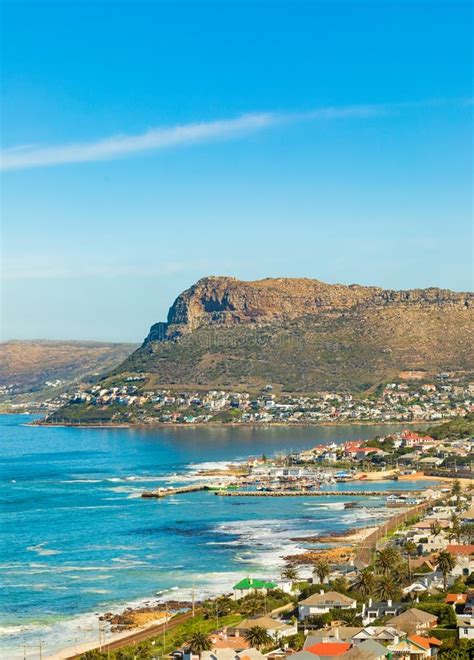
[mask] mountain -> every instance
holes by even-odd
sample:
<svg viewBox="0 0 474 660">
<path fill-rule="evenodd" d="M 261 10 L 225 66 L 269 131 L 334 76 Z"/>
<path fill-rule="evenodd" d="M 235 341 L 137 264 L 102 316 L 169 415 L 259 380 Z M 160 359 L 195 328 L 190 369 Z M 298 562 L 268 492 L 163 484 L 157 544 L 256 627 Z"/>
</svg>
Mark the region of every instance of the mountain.
<svg viewBox="0 0 474 660">
<path fill-rule="evenodd" d="M 426 372 L 428 377 L 441 371 L 470 371 L 474 369 L 474 294 L 434 288 L 400 291 L 354 285 L 327 284 L 316 280 L 279 278 L 245 282 L 229 277 L 206 277 L 178 296 L 169 311 L 167 322 L 154 324 L 142 346 L 111 373 L 115 378 L 121 374 L 143 372 L 151 375 L 150 383 L 168 386 L 196 386 L 215 388 L 256 388 L 268 383 L 287 391 L 342 390 L 364 390 L 397 377 L 400 372 L 414 370 Z"/>
<path fill-rule="evenodd" d="M 122 362 L 138 345 L 130 343 L 113 343 L 70 341 L 57 341 L 38 340 L 34 341 L 11 341 L 0 343 L 0 385 L 15 385 L 15 392 L 23 392 L 39 390 L 44 386 L 45 381 L 53 381 L 59 379 L 65 383 L 86 378 L 94 374 L 103 374 Z"/>
</svg>

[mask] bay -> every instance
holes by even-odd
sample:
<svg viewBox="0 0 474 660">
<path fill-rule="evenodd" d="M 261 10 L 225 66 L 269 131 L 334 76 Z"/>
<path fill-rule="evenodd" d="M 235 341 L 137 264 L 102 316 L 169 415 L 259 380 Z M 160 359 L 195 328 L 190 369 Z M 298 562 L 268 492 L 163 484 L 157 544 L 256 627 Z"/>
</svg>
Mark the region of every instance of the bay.
<svg viewBox="0 0 474 660">
<path fill-rule="evenodd" d="M 97 636 L 95 613 L 118 609 L 124 605 L 164 597 L 189 599 L 193 583 L 198 596 L 229 591 L 236 580 L 248 575 L 278 577 L 283 557 L 303 548 L 290 539 L 376 523 L 387 515 L 384 496 L 389 488 L 414 488 L 413 484 L 388 482 L 373 485 L 381 490 L 381 498 L 360 498 L 360 508 L 343 510 L 326 507 L 310 498 L 221 498 L 207 492 L 190 493 L 152 501 L 140 499 L 140 492 L 153 487 L 197 482 L 197 470 L 252 456 L 312 447 L 316 444 L 369 438 L 401 428 L 397 425 L 385 426 L 232 427 L 114 428 L 102 429 L 35 427 L 25 425 L 33 419 L 24 415 L 0 415 L 1 450 L 0 463 L 2 496 L 0 649 L 5 658 L 23 657 L 23 643 L 32 647 L 43 640 L 46 653 Z M 324 502 L 345 501 L 334 496 Z"/>
</svg>

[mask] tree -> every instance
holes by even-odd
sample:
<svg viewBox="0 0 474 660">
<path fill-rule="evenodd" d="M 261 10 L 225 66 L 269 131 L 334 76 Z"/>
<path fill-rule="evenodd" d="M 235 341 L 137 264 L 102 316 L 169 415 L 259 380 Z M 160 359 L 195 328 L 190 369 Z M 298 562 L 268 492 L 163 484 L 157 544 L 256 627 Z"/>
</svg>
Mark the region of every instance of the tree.
<svg viewBox="0 0 474 660">
<path fill-rule="evenodd" d="M 134 659 L 139 660 L 149 660 L 156 656 L 156 651 L 150 641 L 144 641 L 139 644 L 136 648 L 134 656 Z"/>
<path fill-rule="evenodd" d="M 442 551 L 437 555 L 436 562 L 436 567 L 439 569 L 443 576 L 444 590 L 445 592 L 447 589 L 447 578 L 456 565 L 456 559 L 450 552 L 446 551 Z"/>
<path fill-rule="evenodd" d="M 324 628 L 332 622 L 332 616 L 329 612 L 321 615 L 311 615 L 305 619 L 305 625 L 309 625 L 313 628 L 320 629 Z"/>
<path fill-rule="evenodd" d="M 333 620 L 339 620 L 343 622 L 348 626 L 355 626 L 362 625 L 361 614 L 354 609 L 350 608 L 351 609 L 333 609 L 330 611 L 333 617 Z"/>
<path fill-rule="evenodd" d="M 399 551 L 393 545 L 388 545 L 377 552 L 375 562 L 376 568 L 384 575 L 389 575 L 393 572 L 396 572 L 401 563 L 401 559 Z"/>
<path fill-rule="evenodd" d="M 290 648 L 296 651 L 298 651 L 302 649 L 306 638 L 303 632 L 298 632 L 297 634 L 289 637 L 286 641 L 287 641 Z"/>
<path fill-rule="evenodd" d="M 264 646 L 268 645 L 273 641 L 266 629 L 260 626 L 256 625 L 244 631 L 243 635 L 245 639 L 250 645 L 252 647 L 259 649 Z"/>
<path fill-rule="evenodd" d="M 377 577 L 374 590 L 374 595 L 382 601 L 386 601 L 390 600 L 394 601 L 401 597 L 401 590 L 397 582 L 391 574 L 384 574 Z"/>
<path fill-rule="evenodd" d="M 474 539 L 474 524 L 472 523 L 464 523 L 461 527 L 461 535 L 466 538 L 469 543 L 472 543 Z"/>
<path fill-rule="evenodd" d="M 298 578 L 298 572 L 297 570 L 294 566 L 288 565 L 282 570 L 281 577 L 284 579 L 292 581 L 296 581 Z"/>
<path fill-rule="evenodd" d="M 453 514 L 451 518 L 451 525 L 449 533 L 449 538 L 455 538 L 459 544 L 462 532 L 462 528 L 459 517 Z"/>
<path fill-rule="evenodd" d="M 248 595 L 242 599 L 239 600 L 239 604 L 238 611 L 244 616 L 252 616 L 265 613 L 265 598 L 262 593 L 254 593 Z"/>
<path fill-rule="evenodd" d="M 205 610 L 206 618 L 212 618 L 217 616 L 219 617 L 228 615 L 234 612 L 236 608 L 236 602 L 228 596 L 224 595 L 212 600 L 205 601 L 203 604 L 203 609 Z"/>
<path fill-rule="evenodd" d="M 438 521 L 433 521 L 430 526 L 430 531 L 431 533 L 435 538 L 440 534 L 442 530 L 441 526 Z"/>
<path fill-rule="evenodd" d="M 211 639 L 209 635 L 205 633 L 200 631 L 195 631 L 192 635 L 188 643 L 188 647 L 192 654 L 200 656 L 203 651 L 208 651 L 212 649 L 212 643 Z"/>
<path fill-rule="evenodd" d="M 330 575 L 330 566 L 327 560 L 323 559 L 319 559 L 314 563 L 313 574 L 317 576 L 321 584 L 324 583 L 325 579 Z"/>
<path fill-rule="evenodd" d="M 371 568 L 368 567 L 361 570 L 358 575 L 354 583 L 354 588 L 358 591 L 364 596 L 368 596 L 372 594 L 374 590 L 375 586 L 375 577 L 373 572 Z"/>
<path fill-rule="evenodd" d="M 455 479 L 452 485 L 451 491 L 451 495 L 456 497 L 458 502 L 461 494 L 461 485 L 459 480 Z"/>
<path fill-rule="evenodd" d="M 407 556 L 411 557 L 417 554 L 418 545 L 412 540 L 407 540 L 404 545 L 404 550 Z"/>
<path fill-rule="evenodd" d="M 412 556 L 416 555 L 418 547 L 416 543 L 412 540 L 407 540 L 404 545 L 404 551 L 407 557 L 408 567 L 407 565 L 408 570 L 408 574 L 411 580 L 412 575 L 411 566 L 410 560 Z"/>
</svg>

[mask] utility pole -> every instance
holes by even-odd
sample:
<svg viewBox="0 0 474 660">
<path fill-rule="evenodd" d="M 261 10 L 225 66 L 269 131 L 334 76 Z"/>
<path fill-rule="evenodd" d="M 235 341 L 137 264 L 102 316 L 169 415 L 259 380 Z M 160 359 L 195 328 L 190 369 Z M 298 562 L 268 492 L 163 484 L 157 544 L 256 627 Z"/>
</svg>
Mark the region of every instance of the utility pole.
<svg viewBox="0 0 474 660">
<path fill-rule="evenodd" d="M 168 615 L 168 605 L 166 601 L 165 603 L 165 618 L 163 628 L 163 656 L 165 655 L 166 641 L 166 634 Z"/>
<path fill-rule="evenodd" d="M 192 593 L 192 616 L 194 619 L 195 615 L 195 587 L 194 582 L 193 580 Z"/>
</svg>

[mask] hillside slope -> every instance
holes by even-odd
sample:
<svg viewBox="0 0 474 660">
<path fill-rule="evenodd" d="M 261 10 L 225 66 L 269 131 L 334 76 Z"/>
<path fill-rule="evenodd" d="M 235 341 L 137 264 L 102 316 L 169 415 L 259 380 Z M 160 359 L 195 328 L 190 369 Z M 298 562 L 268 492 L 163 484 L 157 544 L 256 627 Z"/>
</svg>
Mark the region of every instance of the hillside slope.
<svg viewBox="0 0 474 660">
<path fill-rule="evenodd" d="M 69 341 L 53 341 L 40 340 L 36 341 L 9 341 L 0 344 L 0 385 L 16 384 L 21 391 L 31 391 L 42 387 L 45 381 L 52 381 L 58 379 L 67 382 L 78 380 L 95 373 L 103 374 L 123 361 L 137 346 L 136 344 Z"/>
<path fill-rule="evenodd" d="M 170 309 L 167 322 L 153 325 L 143 345 L 112 373 L 146 372 L 153 375 L 156 384 L 253 388 L 269 382 L 288 391 L 302 391 L 332 389 L 360 390 L 396 377 L 400 371 L 417 369 L 431 374 L 441 371 L 470 371 L 474 369 L 474 294 L 454 292 L 435 288 L 405 291 L 384 290 L 376 287 L 333 285 L 309 279 L 268 279 L 246 283 L 230 277 L 209 277 L 201 280 L 179 296 Z"/>
</svg>

